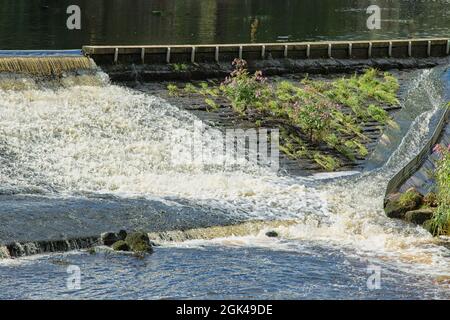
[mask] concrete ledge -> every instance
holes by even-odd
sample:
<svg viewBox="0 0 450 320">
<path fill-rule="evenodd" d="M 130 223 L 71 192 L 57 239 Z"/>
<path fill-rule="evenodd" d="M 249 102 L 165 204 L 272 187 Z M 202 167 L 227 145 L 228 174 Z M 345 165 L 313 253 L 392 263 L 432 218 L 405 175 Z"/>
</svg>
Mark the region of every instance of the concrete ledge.
<svg viewBox="0 0 450 320">
<path fill-rule="evenodd" d="M 439 140 L 442 135 L 443 131 L 446 127 L 450 118 L 450 107 L 446 107 L 446 109 L 442 113 L 439 119 L 439 121 L 431 137 L 418 155 L 416 155 L 413 159 L 394 175 L 388 183 L 386 190 L 385 199 L 386 199 L 392 194 L 399 191 L 408 179 L 412 178 L 421 167 L 428 158 L 433 152 L 433 148 Z"/>
<path fill-rule="evenodd" d="M 118 45 L 106 46 L 84 46 L 82 51 L 85 55 L 94 59 L 98 65 L 119 64 L 131 64 L 194 63 L 229 62 L 236 58 L 242 58 L 250 61 L 257 60 L 290 58 L 291 59 L 361 59 L 384 58 L 415 58 L 442 57 L 450 55 L 450 40 L 445 38 L 431 38 L 427 39 L 382 40 L 366 41 L 340 41 L 318 42 L 240 44 L 183 45 L 153 45 L 131 46 Z"/>
</svg>

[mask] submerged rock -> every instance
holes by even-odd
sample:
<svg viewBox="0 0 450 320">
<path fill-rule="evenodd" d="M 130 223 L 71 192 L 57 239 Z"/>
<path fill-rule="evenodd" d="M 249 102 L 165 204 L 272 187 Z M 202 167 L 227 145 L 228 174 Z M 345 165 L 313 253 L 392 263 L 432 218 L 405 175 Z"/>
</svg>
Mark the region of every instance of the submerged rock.
<svg viewBox="0 0 450 320">
<path fill-rule="evenodd" d="M 399 193 L 391 195 L 387 200 L 385 208 L 386 215 L 391 218 L 404 219 L 407 212 L 419 209 L 423 202 L 423 197 L 415 188 L 409 188 L 405 193 L 401 194 Z"/>
<path fill-rule="evenodd" d="M 143 232 L 133 232 L 135 233 L 128 234 L 126 237 L 125 241 L 126 243 L 129 247 L 131 251 L 136 252 L 145 252 L 149 253 L 153 252 L 153 251 L 149 238 L 147 234 Z"/>
<path fill-rule="evenodd" d="M 129 245 L 123 240 L 119 240 L 112 245 L 112 249 L 116 251 L 129 251 L 130 249 Z"/>
<path fill-rule="evenodd" d="M 277 232 L 273 231 L 270 231 L 265 234 L 267 237 L 277 237 L 279 236 Z"/>
<path fill-rule="evenodd" d="M 117 235 L 118 235 L 119 240 L 125 240 L 127 235 L 127 232 L 124 230 L 120 230 Z"/>
<path fill-rule="evenodd" d="M 406 221 L 414 223 L 420 225 L 424 224 L 425 222 L 426 221 L 432 218 L 434 213 L 434 210 L 429 208 L 424 208 L 426 209 L 421 209 L 410 211 L 405 214 L 405 219 Z"/>
<path fill-rule="evenodd" d="M 121 240 L 125 240 L 127 234 L 125 230 L 121 230 L 117 233 L 111 232 L 106 232 L 101 234 L 101 243 L 104 245 L 109 246 L 113 245 L 116 242 Z"/>
<path fill-rule="evenodd" d="M 10 253 L 11 256 L 16 257 L 20 257 L 25 256 L 26 253 L 22 245 L 18 242 L 14 242 L 8 245 L 8 249 Z"/>
<path fill-rule="evenodd" d="M 101 233 L 101 242 L 103 245 L 110 246 L 119 240 L 117 234 L 112 232 Z"/>
</svg>

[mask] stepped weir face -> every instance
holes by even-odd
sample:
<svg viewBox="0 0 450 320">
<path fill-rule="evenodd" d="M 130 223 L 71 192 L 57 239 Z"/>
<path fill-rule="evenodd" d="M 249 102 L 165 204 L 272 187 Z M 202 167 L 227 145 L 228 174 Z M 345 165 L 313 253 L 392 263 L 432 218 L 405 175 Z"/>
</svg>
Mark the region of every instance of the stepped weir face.
<svg viewBox="0 0 450 320">
<path fill-rule="evenodd" d="M 5 222 L 0 227 L 1 243 L 64 238 L 83 237 L 91 243 L 96 241 L 85 237 L 120 228 L 137 230 L 144 228 L 162 243 L 161 256 L 148 257 L 149 261 L 160 258 L 174 266 L 176 260 L 169 259 L 171 249 L 183 256 L 187 267 L 204 266 L 206 270 L 214 270 L 210 261 L 225 263 L 219 250 L 240 253 L 253 250 L 266 256 L 267 265 L 275 264 L 278 271 L 287 272 L 275 261 L 280 258 L 292 272 L 307 266 L 325 277 L 330 274 L 346 282 L 344 272 L 360 276 L 367 264 L 375 264 L 386 270 L 386 288 L 410 281 L 419 288 L 426 288 L 427 294 L 448 297 L 448 292 L 433 283 L 448 276 L 449 251 L 444 240 L 435 239 L 422 228 L 386 218 L 382 206 L 387 180 L 418 151 L 432 130 L 434 116 L 442 105 L 440 76 L 442 68 L 414 71 L 406 84 L 406 93 L 401 103 L 404 112 L 414 115 L 403 138 L 396 146 L 392 146 L 384 165 L 374 170 L 345 177 L 294 177 L 251 163 L 245 163 L 229 168 L 213 163 L 187 166 L 171 161 L 174 140 L 187 145 L 179 151 L 190 149 L 180 132 L 192 132 L 196 117 L 158 97 L 110 83 L 107 75 L 96 69 L 87 57 L 70 57 L 38 60 L 0 60 L 0 70 L 16 74 L 0 76 L 0 200 L 2 204 L 0 215 Z M 93 265 L 106 262 L 102 256 L 90 257 L 78 253 L 79 259 L 95 272 Z M 212 128 L 205 127 L 203 134 L 207 139 L 206 150 L 217 150 Z M 282 220 L 255 228 L 252 224 L 239 227 L 236 222 Z M 0 276 L 13 272 L 5 259 L 0 265 Z M 17 270 L 26 270 L 29 260 L 19 260 Z M 259 271 L 257 261 L 248 259 L 249 267 Z M 39 252 L 42 247 L 29 244 L 27 250 Z M 332 268 L 337 262 L 342 268 L 340 275 Z M 267 231 L 273 231 L 279 236 L 274 238 L 266 236 Z M 201 260 L 190 259 L 190 254 L 203 256 Z M 106 268 L 115 273 L 117 266 L 113 264 Z M 41 257 L 45 269 L 49 258 Z M 220 227 L 221 224 L 236 224 L 235 227 Z M 419 275 L 423 280 L 418 285 L 415 281 Z M 58 75 L 54 80 L 42 76 Z M 171 233 L 174 229 L 191 230 Z M 185 287 L 187 296 L 193 292 Z M 348 295 L 355 294 L 350 288 Z"/>
<path fill-rule="evenodd" d="M 50 57 L 0 57 L 0 72 L 15 73 L 38 76 L 49 76 L 60 75 L 66 72 L 72 72 L 82 70 L 90 70 L 94 68 L 95 64 L 88 58 L 80 56 L 81 57 L 66 57 L 62 56 Z"/>
</svg>

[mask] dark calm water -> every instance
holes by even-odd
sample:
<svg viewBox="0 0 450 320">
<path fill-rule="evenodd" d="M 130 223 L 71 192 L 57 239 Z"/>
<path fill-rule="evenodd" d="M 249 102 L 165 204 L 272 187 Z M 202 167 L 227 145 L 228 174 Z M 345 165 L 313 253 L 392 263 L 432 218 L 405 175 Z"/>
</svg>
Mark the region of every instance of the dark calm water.
<svg viewBox="0 0 450 320">
<path fill-rule="evenodd" d="M 448 36 L 450 29 L 450 4 L 448 0 L 381 0 L 377 1 L 359 0 L 206 0 L 0 0 L 0 49 L 58 49 L 79 48 L 85 44 L 182 44 L 256 42 L 271 42 L 281 40 L 296 41 L 330 39 L 371 39 Z M 66 8 L 73 4 L 79 5 L 82 12 L 82 29 L 78 31 L 69 31 L 66 26 L 67 15 Z M 372 31 L 366 28 L 367 17 L 366 10 L 370 4 L 377 4 L 381 9 L 381 29 Z"/>
</svg>

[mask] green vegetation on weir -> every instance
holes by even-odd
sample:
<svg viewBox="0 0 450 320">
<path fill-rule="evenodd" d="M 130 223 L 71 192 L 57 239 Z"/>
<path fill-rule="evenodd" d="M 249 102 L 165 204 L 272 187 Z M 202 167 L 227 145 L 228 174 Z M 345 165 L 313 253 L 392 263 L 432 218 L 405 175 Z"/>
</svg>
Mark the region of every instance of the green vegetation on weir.
<svg viewBox="0 0 450 320">
<path fill-rule="evenodd" d="M 332 171 L 342 166 L 342 159 L 356 160 L 367 156 L 368 152 L 365 145 L 368 139 L 364 134 L 362 126 L 365 123 L 374 121 L 382 125 L 393 124 L 388 113 L 381 106 L 392 106 L 398 104 L 397 94 L 399 87 L 398 81 L 388 73 L 382 73 L 374 69 L 367 70 L 364 74 L 347 77 L 332 81 L 319 81 L 306 78 L 298 83 L 287 81 L 271 83 L 263 76 L 260 70 L 251 75 L 244 60 L 236 59 L 233 63 L 235 69 L 219 86 L 210 86 L 206 81 L 197 86 L 188 82 L 182 90 L 172 83 L 167 87 L 171 95 L 182 93 L 201 95 L 211 110 L 218 109 L 218 98 L 225 98 L 231 105 L 235 112 L 254 122 L 256 126 L 276 126 L 280 128 L 280 149 L 292 159 L 308 158 L 313 160 L 327 171 Z M 323 151 L 322 146 L 327 146 L 330 151 Z"/>
</svg>

